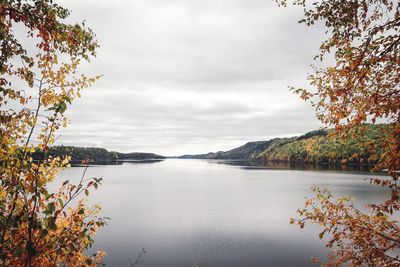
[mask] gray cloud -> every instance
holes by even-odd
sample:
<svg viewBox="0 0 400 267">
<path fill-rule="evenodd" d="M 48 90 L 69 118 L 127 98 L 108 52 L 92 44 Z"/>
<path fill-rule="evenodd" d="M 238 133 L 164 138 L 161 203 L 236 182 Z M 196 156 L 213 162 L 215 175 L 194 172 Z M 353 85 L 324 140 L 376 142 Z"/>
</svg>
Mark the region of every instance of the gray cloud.
<svg viewBox="0 0 400 267">
<path fill-rule="evenodd" d="M 312 108 L 288 91 L 287 85 L 304 86 L 306 76 L 323 35 L 321 28 L 311 29 L 297 23 L 302 11 L 294 8 L 279 9 L 272 0 L 172 0 L 168 1 L 156 0 L 108 1 L 89 0 L 85 1 L 61 1 L 61 4 L 73 10 L 70 20 L 77 21 L 85 20 L 96 32 L 101 44 L 97 58 L 83 67 L 84 72 L 105 74 L 103 78 L 91 88 L 85 91 L 68 112 L 72 125 L 63 131 L 58 143 L 89 146 L 99 146 L 118 151 L 147 151 L 170 155 L 205 152 L 228 149 L 251 140 L 264 140 L 278 136 L 288 136 L 305 132 L 319 127 Z"/>
</svg>

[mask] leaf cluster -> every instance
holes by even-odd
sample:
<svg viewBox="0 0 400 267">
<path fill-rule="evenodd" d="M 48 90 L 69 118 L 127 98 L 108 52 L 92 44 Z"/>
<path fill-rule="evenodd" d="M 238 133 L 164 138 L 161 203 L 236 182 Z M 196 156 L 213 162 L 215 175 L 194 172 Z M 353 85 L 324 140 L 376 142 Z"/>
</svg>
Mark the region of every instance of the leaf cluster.
<svg viewBox="0 0 400 267">
<path fill-rule="evenodd" d="M 310 88 L 290 88 L 303 99 L 311 102 L 316 110 L 317 118 L 326 125 L 335 127 L 334 135 L 348 143 L 356 140 L 361 146 L 362 151 L 370 152 L 376 150 L 378 139 L 380 150 L 372 155 L 376 161 L 375 170 L 386 170 L 391 179 L 370 179 L 371 183 L 385 188 L 390 192 L 387 200 L 379 204 L 365 203 L 368 213 L 356 209 L 348 198 L 333 199 L 329 192 L 316 189 L 316 198 L 307 200 L 305 209 L 299 210 L 300 219 L 294 220 L 301 228 L 307 222 L 320 224 L 323 228 L 322 236 L 327 232 L 332 234 L 328 246 L 334 249 L 326 266 L 337 266 L 343 264 L 354 266 L 400 266 L 399 255 L 400 243 L 398 213 L 400 209 L 398 180 L 400 169 L 400 14 L 400 2 L 392 0 L 366 0 L 348 1 L 326 0 L 296 0 L 292 1 L 280 0 L 279 4 L 286 6 L 289 2 L 304 9 L 304 17 L 299 21 L 309 26 L 316 24 L 324 24 L 326 29 L 326 40 L 321 44 L 319 53 L 314 59 L 322 61 L 328 60 L 335 63 L 327 67 L 314 67 L 313 73 L 308 75 Z M 379 136 L 367 142 L 363 141 L 368 134 L 364 125 L 384 121 L 389 125 Z M 319 147 L 326 145 L 315 140 Z M 299 142 L 299 148 L 307 145 Z"/>
<path fill-rule="evenodd" d="M 98 44 L 93 32 L 83 24 L 69 24 L 65 22 L 70 11 L 49 0 L 26 1 L 22 0 L 6 0 L 0 2 L 0 166 L 0 266 L 86 266 L 98 264 L 104 255 L 103 251 L 91 256 L 85 255 L 85 250 L 92 245 L 95 232 L 106 223 L 106 219 L 97 216 L 100 206 L 89 207 L 82 195 L 88 195 L 91 188 L 96 189 L 102 181 L 98 178 L 88 178 L 85 171 L 77 184 L 66 182 L 55 192 L 48 191 L 48 186 L 62 170 L 70 166 L 70 156 L 61 157 L 49 155 L 48 151 L 57 139 L 56 132 L 69 123 L 65 113 L 74 99 L 80 96 L 80 91 L 89 86 L 101 76 L 89 77 L 79 73 L 78 67 L 82 61 L 87 61 L 95 54 Z M 26 38 L 20 41 L 14 34 L 17 24 L 26 31 Z M 31 53 L 25 44 L 33 42 L 38 50 L 36 54 Z"/>
</svg>

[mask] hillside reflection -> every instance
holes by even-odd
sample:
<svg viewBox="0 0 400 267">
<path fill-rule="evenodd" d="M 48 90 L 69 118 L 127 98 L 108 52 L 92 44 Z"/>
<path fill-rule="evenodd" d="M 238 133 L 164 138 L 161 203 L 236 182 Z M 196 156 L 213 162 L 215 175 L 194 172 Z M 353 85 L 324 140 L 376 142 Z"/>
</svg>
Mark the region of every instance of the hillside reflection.
<svg viewBox="0 0 400 267">
<path fill-rule="evenodd" d="M 291 170 L 324 171 L 333 171 L 356 172 L 371 172 L 373 165 L 345 165 L 335 164 L 331 165 L 325 164 L 303 164 L 295 163 L 273 162 L 252 161 L 242 160 L 207 160 L 208 163 L 213 164 L 222 164 L 229 165 L 238 166 L 244 169 L 276 169 L 285 170 L 283 169 Z M 383 172 L 381 173 L 373 173 L 376 174 L 384 174 Z"/>
</svg>

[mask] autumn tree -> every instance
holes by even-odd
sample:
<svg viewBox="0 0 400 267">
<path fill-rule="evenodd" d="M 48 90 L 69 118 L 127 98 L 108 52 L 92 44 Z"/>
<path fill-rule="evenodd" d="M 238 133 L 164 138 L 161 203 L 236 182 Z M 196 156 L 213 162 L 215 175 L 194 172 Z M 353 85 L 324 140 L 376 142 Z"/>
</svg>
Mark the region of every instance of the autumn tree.
<svg viewBox="0 0 400 267">
<path fill-rule="evenodd" d="M 374 171 L 386 170 L 391 179 L 370 179 L 371 183 L 385 187 L 390 194 L 387 200 L 382 203 L 365 203 L 366 211 L 358 210 L 350 197 L 336 199 L 326 189 L 314 188 L 317 198 L 307 199 L 305 208 L 298 211 L 300 217 L 291 221 L 304 228 L 305 223 L 316 223 L 322 226 L 321 239 L 326 233 L 329 240 L 327 245 L 332 251 L 326 266 L 335 266 L 346 264 L 353 266 L 400 266 L 400 225 L 398 219 L 400 206 L 398 182 L 400 163 L 400 1 L 382 0 L 300 0 L 286 1 L 277 1 L 282 5 L 292 4 L 301 7 L 304 11 L 304 17 L 299 21 L 309 26 L 316 24 L 326 26 L 326 40 L 320 45 L 320 52 L 316 57 L 316 61 L 335 62 L 329 67 L 314 67 L 314 72 L 307 77 L 311 86 L 307 89 L 293 89 L 305 100 L 310 100 L 316 108 L 317 117 L 325 124 L 335 126 L 336 134 L 344 138 L 353 138 L 363 135 L 365 123 L 385 122 L 389 124 L 388 129 L 381 133 L 384 145 L 384 152 L 375 155 L 377 162 Z M 362 144 L 374 154 L 374 141 Z"/>
<path fill-rule="evenodd" d="M 93 242 L 93 236 L 97 229 L 105 224 L 104 219 L 97 217 L 99 206 L 88 207 L 82 194 L 89 195 L 88 189 L 99 185 L 100 179 L 95 178 L 87 179 L 85 171 L 77 185 L 66 180 L 57 191 L 52 192 L 48 191 L 48 186 L 61 170 L 69 166 L 69 157 L 50 157 L 47 152 L 55 140 L 55 135 L 58 129 L 68 124 L 65 112 L 74 99 L 80 96 L 80 91 L 89 86 L 99 77 L 88 77 L 78 72 L 81 62 L 87 61 L 95 55 L 98 44 L 94 34 L 85 24 L 69 24 L 64 21 L 70 14 L 68 10 L 56 4 L 51 0 L 2 0 L 0 4 L 0 166 L 0 266 L 83 266 L 96 265 L 104 254 L 103 251 L 87 257 L 84 252 Z M 35 151 L 40 153 L 39 160 L 33 160 L 32 155 Z"/>
</svg>

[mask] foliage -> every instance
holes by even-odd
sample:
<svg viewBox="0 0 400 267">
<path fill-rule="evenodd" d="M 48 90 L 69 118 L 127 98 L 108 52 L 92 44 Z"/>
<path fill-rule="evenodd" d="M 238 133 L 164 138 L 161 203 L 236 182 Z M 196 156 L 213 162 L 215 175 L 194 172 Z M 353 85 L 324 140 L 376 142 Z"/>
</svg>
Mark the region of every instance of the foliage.
<svg viewBox="0 0 400 267">
<path fill-rule="evenodd" d="M 259 141 L 249 142 L 241 146 L 227 151 L 211 152 L 204 154 L 190 155 L 186 155 L 180 156 L 180 158 L 203 159 L 232 159 L 251 160 L 254 156 L 267 148 L 272 144 L 276 142 L 279 138 L 266 141 Z"/>
<path fill-rule="evenodd" d="M 63 157 L 70 156 L 71 158 L 70 163 L 80 163 L 84 160 L 88 160 L 92 163 L 112 163 L 118 160 L 133 160 L 156 159 L 163 159 L 166 157 L 152 153 L 144 153 L 138 152 L 126 153 L 122 153 L 113 151 L 109 151 L 103 148 L 89 147 L 84 147 L 66 146 L 60 145 L 62 146 L 56 146 L 50 147 L 47 153 L 49 156 L 56 157 Z M 41 152 L 38 150 L 32 154 L 33 159 L 36 160 L 40 159 Z"/>
<path fill-rule="evenodd" d="M 319 23 L 325 24 L 327 37 L 320 47 L 320 52 L 315 59 L 335 62 L 333 66 L 316 68 L 308 78 L 313 89 L 293 89 L 305 100 L 311 100 L 316 109 L 317 116 L 323 123 L 335 126 L 336 132 L 341 138 L 357 138 L 365 134 L 364 123 L 385 120 L 391 125 L 382 135 L 383 149 L 378 159 L 375 170 L 386 169 L 392 179 L 371 179 L 371 183 L 383 186 L 391 192 L 388 200 L 383 203 L 373 204 L 366 204 L 367 212 L 358 211 L 347 199 L 334 200 L 330 194 L 317 189 L 317 199 L 307 199 L 305 210 L 299 210 L 300 218 L 292 221 L 303 227 L 306 222 L 316 223 L 322 226 L 323 230 L 321 234 L 330 233 L 328 246 L 334 248 L 327 266 L 335 266 L 346 264 L 352 266 L 399 266 L 400 233 L 399 228 L 398 213 L 400 209 L 398 179 L 400 164 L 400 46 L 400 2 L 390 0 L 360 0 L 354 1 L 318 0 L 295 0 L 291 3 L 303 7 L 304 17 L 300 22 L 310 26 Z M 282 0 L 280 4 L 286 5 L 290 1 Z M 355 132 L 350 132 L 353 127 L 360 129 Z"/>
<path fill-rule="evenodd" d="M 65 111 L 75 98 L 80 96 L 81 89 L 88 87 L 99 77 L 90 78 L 78 72 L 78 67 L 82 61 L 88 61 L 95 53 L 98 44 L 92 31 L 83 24 L 68 24 L 64 22 L 69 15 L 69 11 L 50 0 L 25 1 L 19 0 L 0 1 L 0 134 L 0 266 L 81 266 L 96 265 L 105 253 L 101 252 L 92 256 L 87 256 L 83 253 L 93 243 L 93 236 L 97 229 L 105 224 L 104 219 L 96 217 L 99 206 L 89 207 L 81 196 L 84 192 L 87 196 L 90 188 L 97 188 L 101 180 L 96 178 L 88 179 L 84 173 L 79 183 L 74 185 L 67 181 L 55 192 L 48 192 L 48 186 L 61 170 L 69 166 L 69 157 L 51 157 L 48 153 L 49 148 L 55 141 L 55 134 L 58 129 L 67 125 L 68 121 L 65 115 Z M 39 159 L 34 161 L 31 155 L 36 151 L 40 154 Z M 19 37 L 16 33 L 25 32 L 25 36 Z"/>
<path fill-rule="evenodd" d="M 380 155 L 382 155 L 384 135 L 383 134 L 387 129 L 389 125 L 365 125 L 363 136 L 356 136 L 353 138 L 343 139 L 337 136 L 333 130 L 322 130 L 310 132 L 302 136 L 278 143 L 274 146 L 270 146 L 264 151 L 257 155 L 258 158 L 262 158 L 268 161 L 301 162 L 302 163 L 317 163 L 330 164 L 334 163 L 347 164 L 376 164 Z"/>
<path fill-rule="evenodd" d="M 103 148 L 95 148 L 91 147 L 87 148 L 83 147 L 65 146 L 54 146 L 48 149 L 48 155 L 54 157 L 63 157 L 70 156 L 71 158 L 70 163 L 80 163 L 84 160 L 89 160 L 90 162 L 103 163 L 110 163 L 114 161 L 117 157 L 116 153 L 110 152 Z M 37 151 L 32 155 L 34 159 L 40 158 L 40 151 Z"/>
<path fill-rule="evenodd" d="M 338 266 L 346 262 L 350 262 L 351 266 L 398 266 L 400 262 L 395 253 L 394 248 L 398 247 L 400 232 L 397 220 L 393 219 L 382 213 L 366 214 L 355 207 L 353 200 L 349 197 L 343 197 L 335 200 L 328 190 L 315 187 L 312 188 L 316 195 L 316 199 L 306 199 L 305 208 L 299 210 L 298 212 L 302 219 L 296 220 L 292 219 L 292 223 L 297 223 L 302 229 L 307 221 L 317 222 L 324 226 L 324 230 L 318 235 L 321 240 L 325 234 L 330 234 L 330 240 L 327 244 L 327 247 L 335 249 L 335 253 L 330 254 L 329 264 L 321 264 L 328 266 Z M 313 259 L 317 263 L 318 259 Z M 392 253 L 387 252 L 392 251 Z"/>
<path fill-rule="evenodd" d="M 297 163 L 342 164 L 352 164 L 356 165 L 365 164 L 375 164 L 382 153 L 385 135 L 383 134 L 391 126 L 384 124 L 375 125 L 368 124 L 363 126 L 364 134 L 350 139 L 345 139 L 338 137 L 332 129 L 327 130 L 321 129 L 309 132 L 299 137 L 283 138 L 276 138 L 266 141 L 259 141 L 246 143 L 242 146 L 227 151 L 211 152 L 206 154 L 190 155 L 184 155 L 179 158 L 221 159 L 235 159 L 255 161 L 273 161 Z M 357 131 L 354 126 L 351 131 L 353 133 Z"/>
</svg>

